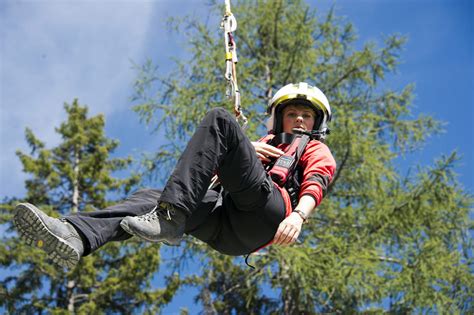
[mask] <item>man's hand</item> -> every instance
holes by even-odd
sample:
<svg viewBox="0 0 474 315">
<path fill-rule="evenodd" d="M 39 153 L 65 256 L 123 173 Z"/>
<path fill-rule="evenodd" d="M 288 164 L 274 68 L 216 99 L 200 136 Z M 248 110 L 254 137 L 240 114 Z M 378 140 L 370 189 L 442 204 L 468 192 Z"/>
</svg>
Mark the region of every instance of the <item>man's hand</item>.
<svg viewBox="0 0 474 315">
<path fill-rule="evenodd" d="M 303 219 L 298 213 L 292 212 L 289 216 L 284 219 L 280 224 L 273 240 L 273 244 L 282 245 L 290 245 L 294 243 L 297 239 L 302 229 Z"/>
<path fill-rule="evenodd" d="M 261 161 L 266 162 L 270 162 L 271 158 L 277 158 L 284 154 L 285 153 L 281 150 L 275 147 L 265 143 L 261 142 L 252 142 L 253 147 L 254 146 L 257 156 Z"/>
</svg>

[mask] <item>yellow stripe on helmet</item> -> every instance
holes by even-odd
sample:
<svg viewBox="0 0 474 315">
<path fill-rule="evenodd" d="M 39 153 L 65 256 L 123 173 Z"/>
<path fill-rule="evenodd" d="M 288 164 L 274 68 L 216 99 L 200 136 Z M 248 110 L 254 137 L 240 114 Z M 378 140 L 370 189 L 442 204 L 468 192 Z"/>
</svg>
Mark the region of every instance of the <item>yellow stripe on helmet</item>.
<svg viewBox="0 0 474 315">
<path fill-rule="evenodd" d="M 298 94 L 294 93 L 296 94 L 290 94 L 284 95 L 276 100 L 274 103 L 273 107 L 275 107 L 275 108 L 282 103 L 289 100 L 293 99 L 304 99 L 309 101 L 317 108 L 321 110 L 327 114 L 329 114 L 326 108 L 323 104 L 322 102 L 315 98 L 304 94 Z"/>
</svg>

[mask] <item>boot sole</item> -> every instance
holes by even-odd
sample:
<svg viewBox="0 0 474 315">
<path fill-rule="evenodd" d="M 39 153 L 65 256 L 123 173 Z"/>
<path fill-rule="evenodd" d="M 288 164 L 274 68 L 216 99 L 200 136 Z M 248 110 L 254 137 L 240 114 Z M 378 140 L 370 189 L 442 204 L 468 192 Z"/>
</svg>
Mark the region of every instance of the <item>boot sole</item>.
<svg viewBox="0 0 474 315">
<path fill-rule="evenodd" d="M 54 234 L 43 221 L 41 217 L 38 213 L 40 210 L 33 205 L 24 203 L 17 206 L 14 218 L 14 223 L 19 233 L 21 238 L 25 241 L 27 245 L 39 248 L 46 252 L 50 260 L 57 265 L 70 269 L 76 266 L 80 258 L 79 255 L 72 246 L 68 244 L 66 240 Z"/>
</svg>

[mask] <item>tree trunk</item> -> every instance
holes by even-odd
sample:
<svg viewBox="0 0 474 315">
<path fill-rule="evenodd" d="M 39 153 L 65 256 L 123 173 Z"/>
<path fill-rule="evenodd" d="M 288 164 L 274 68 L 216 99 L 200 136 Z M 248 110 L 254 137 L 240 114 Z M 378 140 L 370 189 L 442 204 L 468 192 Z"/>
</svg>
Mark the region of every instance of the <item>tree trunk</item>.
<svg viewBox="0 0 474 315">
<path fill-rule="evenodd" d="M 78 212 L 79 204 L 79 163 L 80 161 L 79 156 L 79 152 L 75 151 L 74 171 L 73 176 L 73 187 L 72 202 L 71 200 L 72 205 L 71 212 L 74 213 Z"/>
<path fill-rule="evenodd" d="M 79 197 L 80 193 L 79 188 L 79 162 L 80 164 L 79 152 L 77 149 L 74 154 L 74 170 L 72 182 L 73 182 L 73 190 L 71 203 L 72 205 L 71 209 L 71 213 L 77 213 L 79 209 Z M 76 280 L 68 280 L 67 287 L 67 296 L 68 304 L 67 308 L 70 313 L 74 313 L 75 307 L 75 296 L 74 289 L 76 286 Z"/>
<path fill-rule="evenodd" d="M 298 302 L 298 298 L 297 293 L 292 291 L 292 287 L 289 282 L 291 280 L 289 276 L 289 272 L 290 266 L 286 261 L 280 261 L 280 277 L 282 285 L 282 290 L 283 312 L 286 315 L 297 314 L 297 310 L 295 306 L 296 306 Z"/>
<path fill-rule="evenodd" d="M 67 307 L 68 311 L 72 314 L 74 314 L 75 308 L 75 299 L 73 291 L 75 287 L 75 281 L 73 280 L 68 280 L 67 285 L 67 295 L 68 303 Z"/>
<path fill-rule="evenodd" d="M 272 86 L 272 75 L 270 66 L 267 64 L 265 67 L 265 78 L 267 85 L 267 89 L 265 94 L 266 98 L 267 104 L 269 103 L 273 95 Z"/>
</svg>

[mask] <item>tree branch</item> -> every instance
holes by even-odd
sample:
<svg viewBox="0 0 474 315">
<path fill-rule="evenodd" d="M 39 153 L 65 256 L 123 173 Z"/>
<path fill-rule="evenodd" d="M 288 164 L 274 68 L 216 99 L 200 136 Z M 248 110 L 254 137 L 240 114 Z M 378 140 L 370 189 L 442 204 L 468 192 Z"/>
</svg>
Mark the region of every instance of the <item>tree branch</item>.
<svg viewBox="0 0 474 315">
<path fill-rule="evenodd" d="M 341 164 L 340 162 L 340 166 L 337 167 L 335 175 L 333 178 L 333 179 L 329 185 L 327 190 L 327 194 L 330 194 L 336 182 L 340 176 L 341 173 L 344 168 L 344 167 L 350 156 L 350 148 L 349 146 L 345 153 L 344 158 L 343 157 Z"/>
<path fill-rule="evenodd" d="M 287 73 L 283 82 L 288 82 L 290 76 L 293 68 L 294 63 L 296 59 L 296 54 L 298 50 L 299 45 L 299 41 L 297 37 L 295 35 L 295 41 L 293 47 L 290 63 L 288 68 Z M 303 17 L 302 23 L 298 26 L 298 30 L 300 30 L 303 24 L 307 23 L 306 22 L 309 8 L 307 8 Z"/>
</svg>

